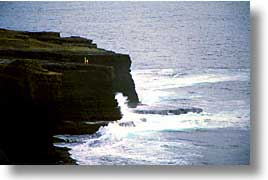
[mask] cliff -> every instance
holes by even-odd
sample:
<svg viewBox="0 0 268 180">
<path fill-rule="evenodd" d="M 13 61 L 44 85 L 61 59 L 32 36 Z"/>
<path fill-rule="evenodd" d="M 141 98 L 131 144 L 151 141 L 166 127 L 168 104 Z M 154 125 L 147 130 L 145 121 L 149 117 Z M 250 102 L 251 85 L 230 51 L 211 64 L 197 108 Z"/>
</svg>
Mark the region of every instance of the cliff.
<svg viewBox="0 0 268 180">
<path fill-rule="evenodd" d="M 9 162 L 13 164 L 47 164 L 52 161 L 53 157 L 50 155 L 53 151 L 52 140 L 52 132 L 57 126 L 59 119 L 58 103 L 62 96 L 61 92 L 62 80 L 62 74 L 48 71 L 44 69 L 37 63 L 29 61 L 10 61 L 9 63 L 1 64 L 0 69 L 0 99 L 1 122 L 0 129 L 0 147 L 5 153 Z"/>
<path fill-rule="evenodd" d="M 86 39 L 78 36 L 64 37 L 60 37 L 60 34 L 56 32 L 22 32 L 0 29 L 0 57 L 5 58 L 35 59 L 39 61 L 52 62 L 69 62 L 84 63 L 85 56 L 88 60 L 88 65 L 100 65 L 113 67 L 115 75 L 113 82 L 113 92 L 122 92 L 128 99 L 129 106 L 134 107 L 139 103 L 139 99 L 135 90 L 135 85 L 130 72 L 131 60 L 129 55 L 115 53 L 111 51 L 107 51 L 103 49 L 97 48 L 96 44 L 92 43 L 92 40 Z"/>
<path fill-rule="evenodd" d="M 63 97 L 60 104 L 61 120 L 61 124 L 57 129 L 56 133 L 61 134 L 75 134 L 88 133 L 86 134 L 94 133 L 103 123 L 98 122 L 106 122 L 118 120 L 122 117 L 121 116 L 120 109 L 116 100 L 115 99 L 113 91 L 113 78 L 114 80 L 113 68 L 108 66 L 90 65 L 66 63 L 67 64 L 59 63 L 46 63 L 43 67 L 53 71 L 59 72 L 63 74 L 62 81 L 62 93 Z"/>
<path fill-rule="evenodd" d="M 130 72 L 131 61 L 129 55 L 119 54 L 99 48 L 90 40 L 76 36 L 68 37 L 60 37 L 60 34 L 56 32 L 23 32 L 0 29 L 0 96 L 1 100 L 0 105 L 1 120 L 0 133 L 0 162 L 4 163 L 4 159 L 13 164 L 56 164 L 61 158 L 63 153 L 58 154 L 53 145 L 53 135 L 58 134 L 79 134 L 92 133 L 96 132 L 101 125 L 105 125 L 110 121 L 120 120 L 121 116 L 120 109 L 115 98 L 116 92 L 121 92 L 128 97 L 130 106 L 136 106 L 139 101 Z"/>
</svg>

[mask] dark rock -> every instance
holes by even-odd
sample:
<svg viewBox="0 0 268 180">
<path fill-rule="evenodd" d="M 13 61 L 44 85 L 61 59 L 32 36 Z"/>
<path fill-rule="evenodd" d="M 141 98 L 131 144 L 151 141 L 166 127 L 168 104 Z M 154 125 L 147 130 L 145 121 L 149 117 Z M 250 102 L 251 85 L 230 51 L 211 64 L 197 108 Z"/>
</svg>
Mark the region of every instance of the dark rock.
<svg viewBox="0 0 268 180">
<path fill-rule="evenodd" d="M 134 83 L 130 73 L 131 60 L 128 55 L 119 54 L 99 48 L 91 40 L 80 37 L 66 37 L 62 38 L 58 32 L 31 32 L 15 31 L 0 29 L 0 111 L 1 115 L 0 134 L 1 163 L 7 160 L 11 164 L 58 164 L 62 158 L 68 156 L 68 151 L 55 149 L 53 145 L 53 135 L 58 134 L 74 134 L 93 133 L 97 131 L 101 125 L 105 125 L 110 121 L 120 120 L 121 114 L 115 96 L 116 92 L 121 92 L 128 97 L 129 102 L 129 106 L 135 107 L 139 102 Z M 83 62 L 86 57 L 88 59 L 88 63 Z"/>
<path fill-rule="evenodd" d="M 84 57 L 88 59 L 90 65 L 100 65 L 113 67 L 114 72 L 113 87 L 113 92 L 122 92 L 124 96 L 128 96 L 128 105 L 131 107 L 136 107 L 139 102 L 138 96 L 135 90 L 135 85 L 130 72 L 131 61 L 129 55 L 119 54 L 95 47 L 91 40 L 79 37 L 60 37 L 60 34 L 56 32 L 23 32 L 0 29 L 0 57 L 5 58 L 35 59 L 36 60 L 48 62 L 63 62 L 80 63 L 84 64 Z"/>
<path fill-rule="evenodd" d="M 138 96 L 135 90 L 135 85 L 132 77 L 130 73 L 131 61 L 129 55 L 121 54 L 91 54 L 93 55 L 88 55 L 86 56 L 89 61 L 89 64 L 95 64 L 100 65 L 109 66 L 113 67 L 114 71 L 114 75 L 115 77 L 113 80 L 113 86 L 114 92 L 122 92 L 124 96 L 128 96 L 128 105 L 131 107 L 136 107 L 139 102 Z"/>
<path fill-rule="evenodd" d="M 170 110 L 134 110 L 135 113 L 142 114 L 151 114 L 168 115 L 176 115 L 185 114 L 190 112 L 195 113 L 201 113 L 203 110 L 200 108 L 196 108 L 192 107 L 194 108 L 182 108 Z"/>
<path fill-rule="evenodd" d="M 148 119 L 144 118 L 139 119 L 143 122 L 147 122 L 147 120 Z"/>
<path fill-rule="evenodd" d="M 114 97 L 112 86 L 113 78 L 114 76 L 112 67 L 106 66 L 93 65 L 89 65 L 69 63 L 51 63 L 43 66 L 52 71 L 59 72 L 63 74 L 62 86 L 62 90 L 63 98 L 61 104 L 61 119 L 62 125 L 58 129 L 57 133 L 71 134 L 92 133 L 100 127 L 99 123 L 89 126 L 82 122 L 109 121 L 113 121 L 121 119 L 121 113 L 117 102 Z"/>
<path fill-rule="evenodd" d="M 0 145 L 8 158 L 11 164 L 50 164 L 54 162 L 54 148 L 52 144 L 52 132 L 56 127 L 59 120 L 58 106 L 61 95 L 62 74 L 48 71 L 44 69 L 37 63 L 29 61 L 14 61 L 9 64 L 1 65 L 0 68 L 0 105 L 1 115 L 0 138 Z"/>
<path fill-rule="evenodd" d="M 136 127 L 136 126 L 133 121 L 130 121 L 126 122 L 121 122 L 120 121 L 119 126 L 126 127 Z"/>
</svg>

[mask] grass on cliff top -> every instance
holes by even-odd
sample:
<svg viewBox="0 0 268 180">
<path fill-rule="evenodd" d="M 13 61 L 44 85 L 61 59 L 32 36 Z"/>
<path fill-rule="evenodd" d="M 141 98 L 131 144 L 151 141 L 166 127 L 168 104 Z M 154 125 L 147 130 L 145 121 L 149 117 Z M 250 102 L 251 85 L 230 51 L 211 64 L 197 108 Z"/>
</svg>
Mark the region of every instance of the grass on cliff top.
<svg viewBox="0 0 268 180">
<path fill-rule="evenodd" d="M 15 67 L 16 67 L 16 70 L 18 70 L 20 69 L 26 72 L 29 71 L 33 73 L 47 75 L 62 75 L 62 73 L 54 72 L 55 71 L 50 71 L 42 67 L 37 60 L 27 59 L 21 59 L 11 60 L 1 59 L 0 57 L 0 73 L 2 73 L 6 68 Z"/>
<path fill-rule="evenodd" d="M 84 47 L 72 45 L 63 45 L 45 41 L 46 40 L 38 40 L 26 35 L 20 33 L 22 32 L 12 31 L 0 29 L 0 50 L 12 50 L 29 51 L 27 52 L 34 51 L 40 51 L 55 52 L 59 52 L 88 54 L 92 54 L 105 53 L 106 51 L 102 49 L 90 47 Z"/>
</svg>

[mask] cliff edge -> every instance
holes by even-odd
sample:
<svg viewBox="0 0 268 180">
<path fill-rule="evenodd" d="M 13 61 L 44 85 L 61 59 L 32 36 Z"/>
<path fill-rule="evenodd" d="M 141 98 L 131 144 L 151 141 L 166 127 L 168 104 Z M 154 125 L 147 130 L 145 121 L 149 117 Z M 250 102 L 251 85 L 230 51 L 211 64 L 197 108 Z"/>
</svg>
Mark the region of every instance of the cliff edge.
<svg viewBox="0 0 268 180">
<path fill-rule="evenodd" d="M 0 58 L 7 58 L 32 59 L 37 60 L 43 64 L 47 62 L 54 62 L 75 63 L 91 65 L 99 65 L 113 67 L 114 74 L 113 87 L 113 92 L 121 92 L 128 97 L 128 103 L 130 107 L 135 107 L 139 102 L 138 96 L 135 90 L 135 85 L 130 72 L 131 60 L 129 55 L 117 53 L 98 48 L 91 40 L 77 36 L 65 37 L 60 37 L 60 33 L 56 32 L 33 32 L 13 31 L 4 29 L 0 29 Z M 86 57 L 87 62 L 84 61 Z"/>
<path fill-rule="evenodd" d="M 134 107 L 139 103 L 138 97 L 135 89 L 135 85 L 130 73 L 131 61 L 129 55 L 119 54 L 99 48 L 90 40 L 76 36 L 66 37 L 60 37 L 60 33 L 56 32 L 33 32 L 15 31 L 0 29 L 0 96 L 1 100 L 0 105 L 1 118 L 0 135 L 0 162 L 12 164 L 56 164 L 62 161 L 61 157 L 63 153 L 57 154 L 57 151 L 53 145 L 54 140 L 52 135 L 61 134 L 88 134 L 96 132 L 100 126 L 104 125 L 111 121 L 119 120 L 122 116 L 114 95 L 119 92 L 128 97 L 129 106 Z M 73 163 L 72 160 L 65 160 L 61 163 Z"/>
</svg>

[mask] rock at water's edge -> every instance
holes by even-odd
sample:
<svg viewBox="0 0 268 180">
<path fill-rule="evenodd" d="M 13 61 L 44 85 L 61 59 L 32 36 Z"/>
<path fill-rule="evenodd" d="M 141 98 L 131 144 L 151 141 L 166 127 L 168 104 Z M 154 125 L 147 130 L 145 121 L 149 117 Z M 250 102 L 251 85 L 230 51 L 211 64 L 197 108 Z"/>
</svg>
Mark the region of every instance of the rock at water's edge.
<svg viewBox="0 0 268 180">
<path fill-rule="evenodd" d="M 135 90 L 135 85 L 130 73 L 130 69 L 131 61 L 129 56 L 100 49 L 91 40 L 79 37 L 68 37 L 62 38 L 58 32 L 29 32 L 15 31 L 0 29 L 0 111 L 1 115 L 0 130 L 0 163 L 17 164 L 58 164 L 61 157 L 56 154 L 62 151 L 57 151 L 53 145 L 53 135 L 58 134 L 75 134 L 92 133 L 96 132 L 101 125 L 107 124 L 106 122 L 118 120 L 122 117 L 117 102 L 114 97 L 117 92 L 121 92 L 128 97 L 130 107 L 135 107 L 139 102 L 137 94 Z M 89 62 L 85 64 L 84 59 L 87 58 Z"/>
</svg>

